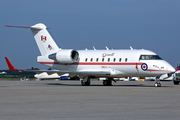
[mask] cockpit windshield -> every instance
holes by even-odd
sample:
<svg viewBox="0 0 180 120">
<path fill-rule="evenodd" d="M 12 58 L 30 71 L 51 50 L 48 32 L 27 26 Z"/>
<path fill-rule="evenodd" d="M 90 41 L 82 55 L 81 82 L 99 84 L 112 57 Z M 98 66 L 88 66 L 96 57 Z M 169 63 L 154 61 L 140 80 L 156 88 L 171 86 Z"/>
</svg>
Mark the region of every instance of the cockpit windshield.
<svg viewBox="0 0 180 120">
<path fill-rule="evenodd" d="M 140 58 L 140 60 L 163 60 L 157 55 L 141 55 Z"/>
</svg>

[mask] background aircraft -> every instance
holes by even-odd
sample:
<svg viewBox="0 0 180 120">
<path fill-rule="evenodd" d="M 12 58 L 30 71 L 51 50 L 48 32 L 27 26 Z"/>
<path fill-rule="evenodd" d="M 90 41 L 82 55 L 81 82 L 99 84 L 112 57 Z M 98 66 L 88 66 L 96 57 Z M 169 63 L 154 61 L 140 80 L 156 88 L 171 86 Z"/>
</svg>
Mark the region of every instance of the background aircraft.
<svg viewBox="0 0 180 120">
<path fill-rule="evenodd" d="M 7 74 L 7 72 L 0 72 L 0 74 Z"/>
<path fill-rule="evenodd" d="M 69 74 L 65 74 L 61 75 L 61 76 L 56 73 L 50 74 L 50 75 L 46 72 L 42 72 L 44 73 L 35 74 L 34 77 L 35 77 L 39 80 L 50 79 L 54 79 L 67 80 L 79 80 L 79 77 L 77 76 L 70 77 Z"/>
<path fill-rule="evenodd" d="M 180 81 L 180 64 L 177 64 L 177 66 L 175 70 L 177 71 L 172 75 L 173 77 L 173 81 L 174 85 L 179 85 Z"/>
</svg>

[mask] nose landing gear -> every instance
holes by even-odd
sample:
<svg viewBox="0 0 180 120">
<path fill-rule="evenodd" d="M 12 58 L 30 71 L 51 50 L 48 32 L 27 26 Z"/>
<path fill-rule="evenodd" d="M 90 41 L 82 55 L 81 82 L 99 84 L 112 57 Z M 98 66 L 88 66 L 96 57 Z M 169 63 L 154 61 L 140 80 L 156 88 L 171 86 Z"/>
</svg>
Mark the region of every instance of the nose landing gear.
<svg viewBox="0 0 180 120">
<path fill-rule="evenodd" d="M 159 82 L 155 82 L 154 85 L 156 87 L 161 87 L 161 83 Z"/>
<path fill-rule="evenodd" d="M 156 87 L 161 87 L 161 85 L 159 77 L 156 77 L 154 85 Z"/>
</svg>

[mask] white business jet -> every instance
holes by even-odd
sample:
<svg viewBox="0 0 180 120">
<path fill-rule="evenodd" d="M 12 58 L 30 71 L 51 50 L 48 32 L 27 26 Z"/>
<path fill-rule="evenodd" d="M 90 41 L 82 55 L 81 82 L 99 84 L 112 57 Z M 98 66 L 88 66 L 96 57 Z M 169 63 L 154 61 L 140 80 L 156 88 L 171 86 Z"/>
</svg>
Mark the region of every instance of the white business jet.
<svg viewBox="0 0 180 120">
<path fill-rule="evenodd" d="M 35 74 L 34 77 L 38 79 L 37 80 L 51 79 L 56 79 L 65 80 L 69 80 L 70 78 L 69 79 L 69 74 L 65 74 L 61 76 L 60 76 L 56 73 L 50 75 L 49 76 L 47 72 L 42 72 L 44 73 Z"/>
<path fill-rule="evenodd" d="M 90 78 L 95 77 L 102 77 L 108 79 L 103 80 L 103 85 L 108 86 L 112 84 L 113 78 L 130 77 L 156 77 L 156 81 L 154 85 L 159 88 L 161 85 L 159 81 L 159 77 L 163 74 L 167 74 L 170 76 L 175 70 L 170 64 L 161 58 L 155 53 L 151 51 L 142 49 L 140 50 L 134 50 L 131 46 L 131 50 L 108 50 L 110 49 L 102 50 L 83 50 L 65 49 L 59 48 L 48 31 L 48 29 L 44 24 L 40 23 L 30 27 L 14 26 L 5 26 L 8 27 L 23 28 L 27 28 L 31 30 L 34 36 L 36 42 L 40 51 L 41 55 L 37 57 L 37 62 L 57 70 L 32 70 L 38 72 L 46 72 L 49 74 L 57 73 L 60 75 L 67 73 L 71 76 L 75 76 L 78 75 L 81 79 L 81 85 L 86 86 L 90 85 Z M 11 70 L 18 70 L 20 69 L 14 69 L 12 66 L 8 65 Z M 31 70 L 19 70 L 21 71 L 29 71 Z M 8 61 L 7 57 L 6 59 L 7 63 Z"/>
</svg>

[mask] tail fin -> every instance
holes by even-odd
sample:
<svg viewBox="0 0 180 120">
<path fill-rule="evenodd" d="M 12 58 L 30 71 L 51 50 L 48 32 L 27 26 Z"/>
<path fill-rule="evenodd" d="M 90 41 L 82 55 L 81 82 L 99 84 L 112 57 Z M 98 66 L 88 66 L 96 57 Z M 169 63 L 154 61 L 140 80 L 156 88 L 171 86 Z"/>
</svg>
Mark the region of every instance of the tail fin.
<svg viewBox="0 0 180 120">
<path fill-rule="evenodd" d="M 34 36 L 35 40 L 40 51 L 41 55 L 51 54 L 57 52 L 59 49 L 58 45 L 56 43 L 53 39 L 49 32 L 48 32 L 47 28 L 44 24 L 40 23 L 39 23 L 35 25 L 30 27 L 16 26 L 10 26 L 6 25 L 6 27 L 10 27 L 23 28 L 29 28 L 32 32 Z"/>
<path fill-rule="evenodd" d="M 6 56 L 5 58 L 6 62 L 8 66 L 9 70 L 18 71 L 18 69 L 14 69 L 14 68 Z"/>
<path fill-rule="evenodd" d="M 58 45 L 57 45 L 48 31 L 45 25 L 41 23 L 37 24 L 33 26 L 30 27 L 35 28 L 41 28 L 41 30 L 33 29 L 30 28 L 34 36 L 36 42 L 41 53 L 41 55 L 44 55 L 54 53 L 58 51 L 59 49 Z"/>
</svg>

